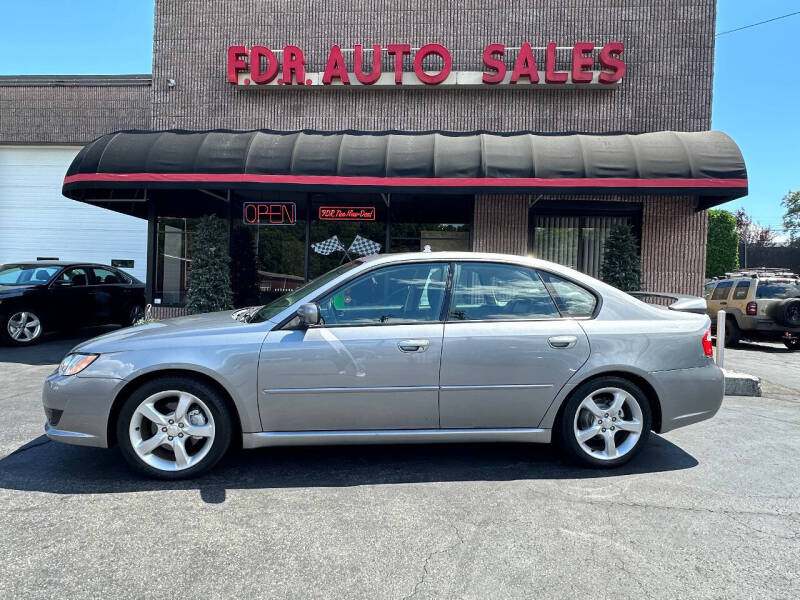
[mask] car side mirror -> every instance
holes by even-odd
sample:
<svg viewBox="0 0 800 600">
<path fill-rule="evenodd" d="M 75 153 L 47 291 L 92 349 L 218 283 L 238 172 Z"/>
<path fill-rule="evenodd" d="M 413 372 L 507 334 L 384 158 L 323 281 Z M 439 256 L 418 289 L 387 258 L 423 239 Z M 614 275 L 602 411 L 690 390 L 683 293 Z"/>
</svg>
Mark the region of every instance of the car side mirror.
<svg viewBox="0 0 800 600">
<path fill-rule="evenodd" d="M 320 324 L 320 314 L 319 305 L 315 303 L 305 303 L 299 307 L 296 313 L 300 319 L 302 324 L 306 326 L 315 326 Z"/>
</svg>

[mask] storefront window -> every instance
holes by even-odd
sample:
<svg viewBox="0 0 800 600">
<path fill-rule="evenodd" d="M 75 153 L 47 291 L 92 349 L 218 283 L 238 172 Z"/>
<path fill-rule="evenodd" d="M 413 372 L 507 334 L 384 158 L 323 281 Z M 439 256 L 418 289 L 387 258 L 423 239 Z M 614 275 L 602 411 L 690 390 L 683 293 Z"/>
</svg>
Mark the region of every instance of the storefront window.
<svg viewBox="0 0 800 600">
<path fill-rule="evenodd" d="M 180 305 L 184 303 L 191 275 L 191 250 L 193 233 L 199 218 L 159 217 L 157 231 L 157 255 L 155 297 L 156 303 L 167 305 Z"/>
<path fill-rule="evenodd" d="M 538 213 L 532 212 L 529 233 L 529 251 L 534 257 L 564 265 L 599 279 L 603 261 L 605 243 L 613 227 L 620 224 L 631 226 L 637 235 L 639 220 L 637 215 L 638 205 L 632 206 L 611 207 L 608 214 L 579 214 L 583 211 L 576 209 L 574 214 L 561 214 L 545 211 Z"/>
</svg>

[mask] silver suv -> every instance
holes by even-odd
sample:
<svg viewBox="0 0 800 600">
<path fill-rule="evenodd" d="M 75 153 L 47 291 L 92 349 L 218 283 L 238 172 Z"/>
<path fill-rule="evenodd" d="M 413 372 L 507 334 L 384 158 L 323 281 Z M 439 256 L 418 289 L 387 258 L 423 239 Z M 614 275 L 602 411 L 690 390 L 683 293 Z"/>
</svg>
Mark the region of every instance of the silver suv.
<svg viewBox="0 0 800 600">
<path fill-rule="evenodd" d="M 790 351 L 800 349 L 800 276 L 782 269 L 763 269 L 743 270 L 727 274 L 723 277 L 715 278 L 706 284 L 705 291 L 708 314 L 712 319 L 712 327 L 716 328 L 716 315 L 719 310 L 726 310 L 725 346 L 733 346 L 743 339 L 759 341 L 782 341 Z"/>
</svg>

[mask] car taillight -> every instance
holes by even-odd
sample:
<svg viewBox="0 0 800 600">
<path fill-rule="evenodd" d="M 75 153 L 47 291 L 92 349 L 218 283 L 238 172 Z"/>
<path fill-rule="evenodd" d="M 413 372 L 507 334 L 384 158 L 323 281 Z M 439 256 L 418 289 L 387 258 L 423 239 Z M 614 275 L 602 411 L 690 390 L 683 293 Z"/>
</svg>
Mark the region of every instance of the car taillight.
<svg viewBox="0 0 800 600">
<path fill-rule="evenodd" d="M 749 315 L 754 316 L 752 315 L 757 315 L 757 303 L 754 301 L 752 301 L 747 303 L 746 308 L 746 314 Z"/>
<path fill-rule="evenodd" d="M 711 329 L 709 328 L 706 332 L 702 339 L 702 345 L 704 353 L 708 357 L 713 357 L 713 347 L 711 337 Z"/>
</svg>

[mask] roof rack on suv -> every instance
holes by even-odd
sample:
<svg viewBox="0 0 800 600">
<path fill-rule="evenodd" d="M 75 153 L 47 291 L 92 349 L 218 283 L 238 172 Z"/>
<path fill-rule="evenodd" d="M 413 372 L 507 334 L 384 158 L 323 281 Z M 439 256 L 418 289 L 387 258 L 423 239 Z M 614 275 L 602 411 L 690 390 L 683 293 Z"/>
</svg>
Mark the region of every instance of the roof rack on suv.
<svg viewBox="0 0 800 600">
<path fill-rule="evenodd" d="M 754 279 L 777 278 L 775 277 L 786 278 L 800 278 L 800 275 L 795 274 L 788 269 L 782 268 L 777 268 L 757 267 L 750 269 L 751 268 L 737 270 L 732 272 L 726 272 L 724 276 L 713 277 L 713 280 L 748 277 Z"/>
</svg>

